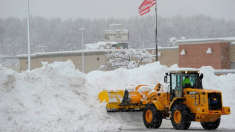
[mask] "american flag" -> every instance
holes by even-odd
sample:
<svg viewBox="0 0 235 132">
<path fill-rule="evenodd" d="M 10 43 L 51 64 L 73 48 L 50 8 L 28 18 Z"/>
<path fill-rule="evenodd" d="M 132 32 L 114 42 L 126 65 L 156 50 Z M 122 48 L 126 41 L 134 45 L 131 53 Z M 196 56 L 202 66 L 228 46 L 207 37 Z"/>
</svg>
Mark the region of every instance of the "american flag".
<svg viewBox="0 0 235 132">
<path fill-rule="evenodd" d="M 143 2 L 139 7 L 139 13 L 141 16 L 149 12 L 151 7 L 154 5 L 155 5 L 155 0 L 144 0 Z"/>
</svg>

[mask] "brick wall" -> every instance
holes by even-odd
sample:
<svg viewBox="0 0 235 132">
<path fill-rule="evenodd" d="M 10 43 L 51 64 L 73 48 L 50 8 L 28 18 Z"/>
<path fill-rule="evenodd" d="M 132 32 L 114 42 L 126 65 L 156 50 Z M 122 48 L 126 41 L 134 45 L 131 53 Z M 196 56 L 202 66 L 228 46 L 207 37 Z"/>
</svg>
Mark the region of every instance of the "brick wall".
<svg viewBox="0 0 235 132">
<path fill-rule="evenodd" d="M 211 43 L 207 44 L 193 44 L 183 45 L 179 45 L 179 67 L 184 67 L 199 68 L 203 66 L 211 66 L 215 69 L 230 69 L 230 58 L 229 47 L 229 43 Z M 207 48 L 212 48 L 212 52 L 211 54 L 207 54 L 206 51 L 209 49 Z M 186 51 L 186 55 L 180 55 L 180 54 L 183 49 Z"/>
</svg>

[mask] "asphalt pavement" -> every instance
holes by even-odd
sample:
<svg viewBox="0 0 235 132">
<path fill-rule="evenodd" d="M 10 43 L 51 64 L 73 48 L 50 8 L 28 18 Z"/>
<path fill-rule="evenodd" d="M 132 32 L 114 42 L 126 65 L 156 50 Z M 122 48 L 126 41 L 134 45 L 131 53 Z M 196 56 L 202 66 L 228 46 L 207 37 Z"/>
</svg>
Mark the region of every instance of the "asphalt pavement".
<svg viewBox="0 0 235 132">
<path fill-rule="evenodd" d="M 144 125 L 142 117 L 142 112 L 109 112 L 108 114 L 113 118 L 117 120 L 119 120 L 120 126 L 120 128 L 115 132 L 215 132 L 213 131 L 220 132 L 235 132 L 235 129 L 223 128 L 219 126 L 219 128 L 214 130 L 206 130 L 201 127 L 200 123 L 196 122 L 192 122 L 191 125 L 188 130 L 178 130 L 174 129 L 172 125 L 170 120 L 162 120 L 162 125 L 157 129 L 147 129 Z M 112 132 L 114 132 L 113 130 Z"/>
<path fill-rule="evenodd" d="M 219 128 L 215 130 L 204 130 L 203 128 L 191 127 L 187 130 L 176 130 L 172 127 L 161 127 L 157 129 L 149 129 L 141 127 L 139 128 L 122 128 L 121 130 L 117 130 L 117 132 L 180 132 L 178 131 L 183 132 L 215 132 L 213 131 L 220 132 L 235 132 L 235 129 L 231 129 Z"/>
</svg>

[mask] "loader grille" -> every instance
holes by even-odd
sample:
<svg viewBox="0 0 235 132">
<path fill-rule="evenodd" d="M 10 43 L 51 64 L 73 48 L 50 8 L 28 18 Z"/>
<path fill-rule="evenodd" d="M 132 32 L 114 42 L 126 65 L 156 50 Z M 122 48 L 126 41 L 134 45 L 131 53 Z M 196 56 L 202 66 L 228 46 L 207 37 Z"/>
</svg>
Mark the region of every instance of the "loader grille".
<svg viewBox="0 0 235 132">
<path fill-rule="evenodd" d="M 208 93 L 208 100 L 209 110 L 222 110 L 221 94 L 222 93 Z"/>
</svg>

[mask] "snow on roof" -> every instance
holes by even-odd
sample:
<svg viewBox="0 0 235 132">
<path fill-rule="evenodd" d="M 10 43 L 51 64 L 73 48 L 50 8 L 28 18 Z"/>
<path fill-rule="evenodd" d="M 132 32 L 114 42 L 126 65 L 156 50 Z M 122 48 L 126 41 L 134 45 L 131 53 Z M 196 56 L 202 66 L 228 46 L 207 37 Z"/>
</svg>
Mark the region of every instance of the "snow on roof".
<svg viewBox="0 0 235 132">
<path fill-rule="evenodd" d="M 82 50 L 77 50 L 79 51 L 66 51 L 52 52 L 46 52 L 31 54 L 31 57 L 34 57 L 42 55 L 52 55 L 67 54 L 75 54 L 82 53 Z M 84 53 L 97 53 L 101 52 L 99 53 L 104 52 L 109 52 L 114 50 L 118 50 L 116 49 L 104 49 L 100 50 L 100 49 L 98 50 L 84 50 Z M 26 57 L 29 55 L 25 54 L 18 54 L 16 57 L 20 58 L 23 57 L 21 58 Z"/>
<path fill-rule="evenodd" d="M 8 57 L 12 57 L 14 56 L 4 55 L 0 54 L 0 57 L 4 57 L 2 58 Z"/>
<path fill-rule="evenodd" d="M 99 45 L 91 44 L 86 44 L 85 47 L 86 50 L 99 50 Z"/>
<path fill-rule="evenodd" d="M 224 38 L 212 38 L 198 39 L 190 39 L 180 40 L 176 40 L 176 44 L 180 45 L 191 44 L 198 44 L 213 43 L 227 42 L 231 43 L 229 42 L 233 42 L 235 41 L 235 37 L 226 37 Z"/>
<path fill-rule="evenodd" d="M 173 46 L 171 47 L 162 47 L 158 48 L 159 50 L 168 49 L 178 49 L 178 46 Z"/>
<path fill-rule="evenodd" d="M 85 44 L 88 45 L 100 45 L 113 44 L 117 44 L 117 42 L 101 42 L 103 41 L 91 44 Z"/>
<path fill-rule="evenodd" d="M 113 44 L 117 44 L 117 42 L 105 42 L 101 41 L 97 43 L 93 43 L 96 45 L 100 45 Z"/>
<path fill-rule="evenodd" d="M 90 50 L 99 50 L 100 48 L 100 46 L 104 46 L 108 44 L 114 45 L 112 44 L 117 44 L 117 42 L 101 42 L 103 41 L 97 43 L 91 44 L 87 44 L 85 45 L 85 49 Z"/>
<path fill-rule="evenodd" d="M 158 50 L 171 49 L 178 49 L 178 46 L 166 47 L 164 47 L 158 46 Z M 146 48 L 146 50 L 155 50 L 157 48 Z"/>
<path fill-rule="evenodd" d="M 49 55 L 64 54 L 73 54 L 82 53 L 82 50 L 77 50 L 79 51 L 66 51 L 52 52 L 47 52 L 39 53 L 31 54 L 31 57 L 34 57 L 40 55 Z M 104 52 L 107 50 L 84 50 L 84 53 L 89 53 L 100 52 Z M 27 57 L 27 54 L 20 54 L 18 55 L 16 56 L 18 57 Z"/>
<path fill-rule="evenodd" d="M 112 30 L 108 29 L 110 30 L 103 30 L 106 31 L 130 31 L 126 29 L 120 29 L 122 30 L 118 29 L 116 30 Z"/>
</svg>

